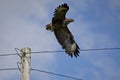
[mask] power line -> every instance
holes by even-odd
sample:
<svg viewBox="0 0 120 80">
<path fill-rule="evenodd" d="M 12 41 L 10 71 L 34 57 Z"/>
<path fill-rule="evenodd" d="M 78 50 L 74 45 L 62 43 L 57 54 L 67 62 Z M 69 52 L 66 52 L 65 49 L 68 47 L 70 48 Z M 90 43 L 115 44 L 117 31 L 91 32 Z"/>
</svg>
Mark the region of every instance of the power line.
<svg viewBox="0 0 120 80">
<path fill-rule="evenodd" d="M 68 78 L 76 80 L 82 80 L 84 79 L 80 79 L 75 77 L 73 77 L 61 74 L 50 72 L 38 69 L 31 68 L 31 70 L 40 72 L 50 74 L 62 77 Z M 5 69 L 0 69 L 0 71 L 4 71 L 15 70 L 19 70 L 19 68 L 3 68 Z"/>
<path fill-rule="evenodd" d="M 13 53 L 9 54 L 0 54 L 0 56 L 6 56 L 17 55 L 17 53 Z"/>
<path fill-rule="evenodd" d="M 11 70 L 18 70 L 18 68 L 3 68 L 5 69 L 0 69 L 0 71 L 4 71 Z"/>
<path fill-rule="evenodd" d="M 99 51 L 102 50 L 100 51 L 105 50 L 120 50 L 120 48 L 97 48 L 99 49 L 95 48 L 97 49 L 83 49 L 79 51 Z"/>
<path fill-rule="evenodd" d="M 16 48 L 15 49 L 15 50 L 17 53 L 5 54 L 0 54 L 0 56 L 7 56 L 16 55 L 20 56 L 19 53 L 20 52 L 22 51 L 20 49 Z M 17 51 L 19 50 L 19 52 Z"/>
<path fill-rule="evenodd" d="M 97 48 L 99 49 L 95 48 L 97 49 L 80 49 L 80 51 L 97 51 L 110 50 L 120 50 L 120 48 Z M 66 52 L 64 51 L 41 51 L 37 52 L 30 52 L 33 53 L 53 53 L 58 52 L 56 53 Z"/>
<path fill-rule="evenodd" d="M 86 52 L 91 51 L 103 51 L 108 50 L 106 51 L 111 50 L 120 50 L 120 48 L 96 48 L 92 49 L 80 49 L 80 51 L 85 51 L 83 52 L 88 51 Z M 36 52 L 30 52 L 34 54 L 35 53 L 61 53 L 66 51 L 40 51 Z M 18 55 L 20 53 L 16 52 L 18 53 L 5 54 L 0 54 L 0 56 L 5 56 Z"/>
<path fill-rule="evenodd" d="M 77 78 L 69 76 L 68 76 L 61 74 L 50 72 L 42 70 L 36 69 L 31 68 L 33 69 L 30 70 L 41 72 L 50 74 L 63 77 L 72 79 L 77 80 L 84 80 L 82 79 Z"/>
</svg>

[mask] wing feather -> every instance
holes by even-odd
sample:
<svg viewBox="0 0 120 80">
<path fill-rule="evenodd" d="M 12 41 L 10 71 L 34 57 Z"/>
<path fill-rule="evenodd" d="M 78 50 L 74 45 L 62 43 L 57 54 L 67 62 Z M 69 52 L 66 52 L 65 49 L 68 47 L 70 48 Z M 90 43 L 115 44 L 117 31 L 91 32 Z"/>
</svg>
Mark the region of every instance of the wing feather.
<svg viewBox="0 0 120 80">
<path fill-rule="evenodd" d="M 52 23 L 53 25 L 57 23 L 63 23 L 63 22 L 65 19 L 66 12 L 69 10 L 69 6 L 65 3 L 61 5 L 58 5 L 60 6 L 56 8 L 54 13 L 54 17 L 52 19 Z"/>
<path fill-rule="evenodd" d="M 75 42 L 74 38 L 72 34 L 67 27 L 66 25 L 66 27 L 59 29 L 55 30 L 54 33 L 58 41 L 62 46 L 63 50 L 64 48 L 66 52 L 69 56 L 73 57 L 74 54 L 75 57 L 79 56 L 79 49 L 80 49 L 76 42 Z"/>
</svg>

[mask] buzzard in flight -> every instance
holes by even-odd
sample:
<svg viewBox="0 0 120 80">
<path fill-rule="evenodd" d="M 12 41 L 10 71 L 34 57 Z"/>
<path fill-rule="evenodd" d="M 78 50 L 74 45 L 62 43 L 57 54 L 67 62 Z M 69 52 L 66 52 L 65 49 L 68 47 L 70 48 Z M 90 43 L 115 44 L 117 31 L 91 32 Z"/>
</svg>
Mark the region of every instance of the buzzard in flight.
<svg viewBox="0 0 120 80">
<path fill-rule="evenodd" d="M 63 4 L 58 6 L 55 10 L 54 15 L 52 19 L 52 22 L 46 25 L 46 29 L 51 31 L 54 32 L 55 35 L 58 41 L 67 54 L 72 57 L 75 56 L 75 57 L 79 56 L 79 49 L 80 49 L 76 42 L 75 42 L 74 38 L 72 34 L 69 30 L 67 26 L 68 26 L 69 23 L 74 22 L 74 20 L 69 18 L 67 18 L 65 17 L 68 10 L 69 10 L 69 6 L 65 3 Z"/>
</svg>

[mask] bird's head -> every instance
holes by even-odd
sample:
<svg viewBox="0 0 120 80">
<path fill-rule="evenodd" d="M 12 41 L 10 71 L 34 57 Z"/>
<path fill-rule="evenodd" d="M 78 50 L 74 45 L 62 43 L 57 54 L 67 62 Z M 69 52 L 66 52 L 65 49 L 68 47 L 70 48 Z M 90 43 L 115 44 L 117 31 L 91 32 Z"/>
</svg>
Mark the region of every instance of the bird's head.
<svg viewBox="0 0 120 80">
<path fill-rule="evenodd" d="M 54 26 L 53 28 L 52 23 L 50 23 L 46 25 L 46 30 L 54 31 L 52 30 L 54 30 Z"/>
<path fill-rule="evenodd" d="M 66 26 L 67 25 L 72 22 L 74 22 L 74 20 L 69 18 L 66 18 L 65 21 Z"/>
</svg>

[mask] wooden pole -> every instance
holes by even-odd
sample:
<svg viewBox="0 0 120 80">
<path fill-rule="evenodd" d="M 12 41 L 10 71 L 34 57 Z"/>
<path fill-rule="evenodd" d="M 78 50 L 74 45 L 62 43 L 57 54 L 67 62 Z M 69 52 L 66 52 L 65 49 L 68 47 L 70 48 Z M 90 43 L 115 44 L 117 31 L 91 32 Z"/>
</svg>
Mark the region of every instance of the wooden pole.
<svg viewBox="0 0 120 80">
<path fill-rule="evenodd" d="M 21 51 L 21 80 L 30 80 L 30 72 L 31 66 L 30 68 L 31 64 L 31 49 L 29 48 L 22 48 Z"/>
</svg>

